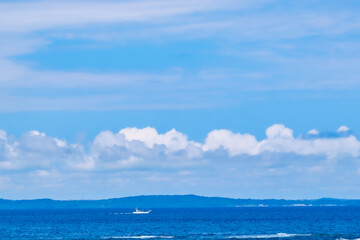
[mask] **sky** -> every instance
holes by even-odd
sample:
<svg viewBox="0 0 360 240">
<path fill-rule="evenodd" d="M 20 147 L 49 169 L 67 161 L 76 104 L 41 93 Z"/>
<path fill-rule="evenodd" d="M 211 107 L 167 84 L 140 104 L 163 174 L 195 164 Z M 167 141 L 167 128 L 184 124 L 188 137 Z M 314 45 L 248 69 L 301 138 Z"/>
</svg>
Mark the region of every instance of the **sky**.
<svg viewBox="0 0 360 240">
<path fill-rule="evenodd" d="M 56 199 L 99 199 L 139 195 L 162 194 L 192 194 L 240 198 L 266 198 L 309 199 L 325 197 L 348 198 L 360 198 L 360 111 L 360 5 L 358 0 L 286 0 L 185 0 L 59 1 L 14 1 L 0 0 L 0 198 L 13 199 L 51 198 Z"/>
</svg>

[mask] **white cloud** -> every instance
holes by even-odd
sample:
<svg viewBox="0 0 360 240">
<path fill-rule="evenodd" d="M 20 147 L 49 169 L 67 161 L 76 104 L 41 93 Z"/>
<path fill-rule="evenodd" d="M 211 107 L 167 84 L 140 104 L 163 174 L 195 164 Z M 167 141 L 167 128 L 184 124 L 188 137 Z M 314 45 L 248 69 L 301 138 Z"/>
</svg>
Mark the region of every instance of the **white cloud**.
<svg viewBox="0 0 360 240">
<path fill-rule="evenodd" d="M 149 127 L 141 129 L 135 128 L 125 128 L 116 133 L 109 131 L 100 132 L 85 150 L 85 146 L 70 143 L 66 141 L 35 130 L 26 132 L 19 139 L 12 136 L 2 137 L 0 141 L 0 169 L 6 178 L 12 179 L 4 184 L 3 189 L 25 186 L 31 188 L 30 183 L 39 184 L 38 188 L 48 188 L 52 186 L 56 189 L 75 190 L 74 196 L 80 197 L 79 190 L 90 190 L 83 186 L 90 185 L 94 187 L 98 184 L 104 187 L 98 190 L 104 192 L 107 188 L 111 197 L 114 179 L 122 179 L 126 184 L 115 185 L 122 188 L 134 187 L 143 191 L 149 187 L 156 189 L 170 188 L 179 189 L 194 189 L 195 193 L 198 186 L 202 186 L 210 191 L 215 188 L 224 189 L 230 186 L 240 186 L 245 187 L 256 186 L 256 182 L 265 182 L 279 185 L 294 184 L 305 176 L 311 176 L 312 179 L 322 177 L 327 184 L 332 175 L 358 176 L 360 148 L 360 142 L 355 136 L 351 135 L 327 138 L 305 138 L 293 136 L 293 131 L 281 124 L 275 124 L 266 129 L 267 137 L 261 140 L 257 140 L 254 135 L 237 133 L 227 130 L 214 130 L 209 133 L 203 143 L 188 140 L 186 135 L 173 129 L 164 133 L 159 133 L 156 129 Z M 274 180 L 286 176 L 289 182 L 277 182 Z M 130 194 L 145 194 L 138 191 L 132 192 L 128 189 Z M 1 130 L 2 136 L 9 135 Z M 48 179 L 49 183 L 44 183 L 44 179 Z M 270 175 L 275 177 L 269 180 Z"/>
<path fill-rule="evenodd" d="M 147 127 L 142 129 L 134 128 L 126 128 L 119 131 L 119 133 L 125 136 L 126 140 L 130 141 L 137 140 L 143 142 L 149 148 L 153 148 L 154 144 L 158 144 L 158 145 L 162 144 L 166 146 L 170 151 L 176 151 L 187 148 L 188 143 L 187 136 L 173 129 L 168 132 L 164 134 L 160 134 L 153 128 Z"/>
<path fill-rule="evenodd" d="M 215 130 L 210 132 L 207 137 L 204 144 L 203 148 L 206 152 L 207 150 L 213 151 L 222 147 L 228 151 L 231 156 L 243 154 L 255 155 L 259 153 L 259 143 L 253 135 L 247 134 L 236 134 L 228 130 Z"/>
<path fill-rule="evenodd" d="M 114 169 L 128 169 L 140 167 L 155 168 L 160 168 L 192 166 L 204 164 L 210 159 L 217 150 L 223 150 L 228 153 L 228 157 L 245 156 L 260 157 L 265 154 L 294 154 L 300 156 L 324 156 L 328 159 L 336 160 L 348 156 L 355 158 L 360 156 L 360 141 L 353 135 L 335 138 L 294 138 L 292 130 L 281 124 L 275 124 L 266 129 L 267 138 L 258 141 L 252 134 L 234 133 L 228 130 L 214 130 L 209 133 L 203 143 L 188 140 L 186 135 L 173 129 L 164 133 L 158 133 L 156 129 L 148 127 L 142 129 L 134 128 L 125 128 L 116 133 L 109 131 L 100 132 L 95 138 L 90 147 L 90 151 L 85 151 L 83 146 L 76 144 L 70 144 L 59 138 L 47 136 L 44 132 L 30 131 L 23 134 L 20 138 L 9 140 L 5 131 L 0 131 L 0 153 L 1 157 L 0 168 L 5 169 L 28 169 L 39 168 L 45 171 L 50 171 L 54 169 L 64 169 L 80 171 Z"/>
<path fill-rule="evenodd" d="M 30 131 L 24 133 L 20 138 L 16 139 L 13 138 L 9 139 L 4 139 L 0 144 L 0 168 L 6 170 L 16 170 L 25 169 L 42 168 L 49 169 L 56 168 L 65 169 L 76 164 L 80 164 L 87 160 L 82 146 L 74 144 L 69 144 L 65 141 L 54 137 L 49 137 L 44 133 L 37 131 Z"/>
<path fill-rule="evenodd" d="M 36 176 L 38 176 L 42 178 L 51 178 L 56 177 L 58 176 L 58 172 L 54 170 L 53 171 L 41 170 L 36 170 L 35 172 Z"/>
<path fill-rule="evenodd" d="M 0 129 L 0 140 L 6 140 L 7 138 L 7 134 L 4 130 Z"/>
<path fill-rule="evenodd" d="M 261 1 L 238 1 L 228 0 L 220 2 L 212 0 L 206 1 L 202 0 L 188 1 L 163 1 L 159 1 L 104 1 L 100 2 L 90 1 L 40 1 L 26 2 L 4 3 L 0 3 L 0 31 L 17 32 L 28 32 L 55 28 L 68 27 L 75 28 L 90 24 L 102 24 L 132 22 L 141 22 L 158 21 L 162 19 L 185 14 L 199 13 L 223 9 L 245 7 Z"/>
<path fill-rule="evenodd" d="M 189 108 L 215 106 L 223 106 L 228 103 L 226 99 L 238 99 L 243 92 L 310 89 L 319 90 L 357 90 L 359 85 L 357 47 L 350 35 L 360 29 L 358 9 L 350 9 L 349 4 L 336 10 L 322 4 L 320 11 L 301 7 L 293 11 L 285 4 L 278 8 L 261 6 L 273 1 L 233 0 L 178 0 L 172 1 L 156 0 L 149 1 L 9 1 L 0 3 L 0 111 L 47 110 L 101 110 L 158 108 Z M 82 186 L 99 184 L 102 191 L 102 178 L 112 185 L 114 179 L 124 179 L 125 185 L 131 186 L 132 178 L 146 179 L 150 176 L 140 176 L 148 169 L 161 172 L 147 179 L 172 179 L 173 170 L 186 179 L 177 179 L 179 185 L 188 182 L 193 185 L 211 182 L 210 191 L 217 183 L 222 190 L 226 185 L 221 179 L 228 179 L 230 185 L 235 183 L 250 184 L 267 184 L 266 178 L 254 179 L 268 174 L 287 175 L 287 180 L 298 172 L 303 173 L 297 178 L 304 180 L 306 172 L 314 172 L 325 177 L 327 187 L 332 179 L 326 173 L 330 169 L 323 160 L 335 164 L 341 177 L 351 176 L 352 170 L 359 169 L 359 141 L 346 126 L 341 126 L 331 138 L 315 129 L 309 131 L 307 138 L 294 136 L 293 130 L 281 124 L 276 124 L 266 129 L 266 139 L 257 139 L 253 134 L 233 132 L 225 129 L 211 131 L 203 142 L 192 141 L 183 133 L 176 130 L 160 133 L 154 128 L 125 128 L 116 133 L 109 131 L 101 132 L 89 145 L 72 144 L 64 140 L 36 131 L 27 132 L 17 139 L 0 129 L 0 171 L 12 176 L 0 178 L 0 186 L 24 179 L 18 188 L 29 189 L 25 172 L 31 172 L 31 178 L 44 178 L 53 174 L 57 176 L 57 181 L 63 181 L 62 175 L 66 173 L 74 174 L 70 179 L 79 184 L 74 192 L 81 194 Z M 200 38 L 208 40 L 216 46 L 204 50 L 226 52 L 230 55 L 266 68 L 246 77 L 248 70 L 215 70 L 211 65 L 204 68 L 213 70 L 206 73 L 202 69 L 154 72 L 134 72 L 89 72 L 81 70 L 63 71 L 34 69 L 32 63 L 18 62 L 17 56 L 55 47 L 51 42 L 66 39 L 77 40 L 86 38 L 106 47 L 116 44 L 128 43 L 134 39 L 153 43 L 161 39 L 159 43 Z M 332 36 L 342 36 L 338 39 L 348 39 L 344 46 L 353 48 L 346 50 L 335 47 L 339 42 Z M 295 39 L 311 36 L 310 41 Z M 72 186 L 71 180 L 66 186 L 69 190 Z M 232 11 L 243 8 L 247 11 Z M 120 177 L 110 173 L 121 173 Z M 269 73 L 266 69 L 276 69 Z"/>
<path fill-rule="evenodd" d="M 312 129 L 308 131 L 308 134 L 311 135 L 318 135 L 319 133 L 320 132 L 316 129 Z"/>
<path fill-rule="evenodd" d="M 353 136 L 342 138 L 335 138 L 303 139 L 291 139 L 287 138 L 269 139 L 264 139 L 261 143 L 261 152 L 265 152 L 290 153 L 294 153 L 300 155 L 326 155 L 327 157 L 332 159 L 344 155 L 350 155 L 354 157 L 358 157 L 360 153 L 360 142 Z"/>
<path fill-rule="evenodd" d="M 45 110 L 72 110 L 81 108 L 102 109 L 106 106 L 112 106 L 116 109 L 133 108 L 149 108 L 149 103 L 143 100 L 130 103 L 124 103 L 124 99 L 134 99 L 133 88 L 141 85 L 145 89 L 158 88 L 181 77 L 175 73 L 153 73 L 145 72 L 129 73 L 116 71 L 111 73 L 105 72 L 67 71 L 35 70 L 29 62 L 19 62 L 14 59 L 15 56 L 31 53 L 48 46 L 49 48 L 57 31 L 60 35 L 65 31 L 75 29 L 93 30 L 95 25 L 97 30 L 101 26 L 110 26 L 123 36 L 121 29 L 129 25 L 138 23 L 145 27 L 152 24 L 159 25 L 164 25 L 171 19 L 186 15 L 238 8 L 246 8 L 265 1 L 252 1 L 244 0 L 240 1 L 226 0 L 221 3 L 213 0 L 207 1 L 202 0 L 188 1 L 171 1 L 157 0 L 155 1 L 104 1 L 100 2 L 88 1 L 21 1 L 0 3 L 0 69 L 2 73 L 0 77 L 0 84 L 4 92 L 1 102 L 0 111 Z M 77 88 L 76 96 L 72 96 L 59 91 L 56 96 L 51 97 L 39 94 L 35 97 L 23 93 L 13 93 L 25 88 L 36 89 L 40 91 L 44 89 Z M 96 88 L 100 94 L 82 96 L 78 97 L 80 88 Z M 152 103 L 150 107 L 163 108 L 165 104 Z M 108 91 L 113 91 L 117 87 L 116 96 L 110 97 Z M 183 103 L 178 105 L 189 107 L 188 104 Z M 169 104 L 170 107 L 176 107 L 176 104 Z M 113 28 L 114 24 L 119 24 L 117 28 Z M 106 99 L 98 102 L 98 98 Z M 35 33 L 42 30 L 41 34 Z M 117 38 L 112 40 L 117 42 Z M 123 101 L 118 101 L 119 97 Z"/>
<path fill-rule="evenodd" d="M 275 124 L 266 129 L 266 138 L 258 142 L 254 136 L 247 134 L 236 134 L 228 130 L 216 130 L 211 132 L 206 139 L 202 149 L 213 151 L 222 147 L 228 151 L 230 156 L 241 155 L 239 154 L 260 155 L 267 152 L 274 153 L 293 153 L 301 156 L 312 155 L 324 155 L 332 159 L 346 155 L 350 155 L 353 157 L 358 157 L 360 153 L 360 142 L 352 135 L 346 137 L 336 138 L 321 138 L 311 139 L 293 138 L 293 130 L 288 128 L 281 124 Z"/>
<path fill-rule="evenodd" d="M 100 1 L 21 1 L 0 3 L 0 69 L 2 73 L 0 77 L 0 85 L 2 89 L 0 111 L 45 110 L 73 110 L 175 108 L 209 107 L 231 105 L 228 100 L 240 92 L 261 91 L 311 89 L 321 90 L 328 89 L 347 90 L 359 85 L 356 67 L 360 61 L 354 56 L 326 58 L 327 64 L 323 65 L 324 59 L 308 55 L 311 51 L 302 51 L 305 57 L 300 59 L 296 53 L 296 63 L 288 57 L 281 62 L 279 54 L 273 53 L 278 50 L 277 45 L 289 43 L 278 43 L 278 39 L 293 39 L 308 36 L 340 35 L 356 31 L 360 28 L 357 14 L 350 9 L 345 8 L 340 11 L 311 11 L 305 8 L 295 11 L 288 11 L 286 3 L 283 10 L 261 7 L 273 1 L 226 0 L 221 2 L 212 0 L 158 1 Z M 107 71 L 91 72 L 83 70 L 74 63 L 74 71 L 43 70 L 35 69 L 32 62 L 18 61 L 17 56 L 34 52 L 43 49 L 56 49 L 57 43 L 53 47 L 52 42 L 68 38 L 79 39 L 90 38 L 103 47 L 107 48 L 141 39 L 153 44 L 159 40 L 169 43 L 177 39 L 201 38 L 214 40 L 213 36 L 244 42 L 260 41 L 271 39 L 274 44 L 259 43 L 259 48 L 264 48 L 273 54 L 267 62 L 277 62 L 282 66 L 285 61 L 288 69 L 300 69 L 296 66 L 306 66 L 310 75 L 326 65 L 332 71 L 322 70 L 330 73 L 325 76 L 312 76 L 285 82 L 276 80 L 276 73 L 266 71 L 249 75 L 246 70 L 241 74 L 201 74 L 205 69 L 196 69 L 197 73 L 187 69 L 178 72 L 167 69 L 154 73 L 141 70 L 141 66 L 134 72 Z M 241 52 L 241 56 L 250 59 L 253 48 L 245 51 L 227 42 L 223 49 L 211 48 L 209 52 Z M 35 96 L 28 93 L 27 89 L 34 89 L 41 93 Z M 44 90 L 54 91 L 60 89 L 55 95 L 43 94 Z M 216 90 L 219 96 L 224 96 L 218 101 L 212 96 Z M 344 79 L 344 73 L 351 73 L 351 79 Z M 292 42 L 295 51 L 302 46 Z M 256 60 L 265 61 L 263 57 L 255 56 Z M 333 69 L 341 69 L 337 74 L 332 74 Z M 299 75 L 296 71 L 288 73 L 292 76 Z M 196 99 L 188 103 L 189 95 Z M 79 49 L 83 47 L 75 43 L 74 48 Z M 260 76 L 264 81 L 254 81 Z M 202 98 L 197 97 L 201 88 Z M 138 94 L 138 89 L 142 90 L 145 94 Z M 165 92 L 169 94 L 159 94 L 155 91 Z M 329 47 L 325 45 L 323 51 L 327 51 Z M 350 39 L 346 46 L 352 45 Z M 181 87 L 187 91 L 178 91 Z M 186 84 L 187 79 L 193 79 Z"/>
<path fill-rule="evenodd" d="M 343 132 L 348 132 L 350 129 L 346 126 L 340 126 L 337 130 L 336 132 L 340 133 Z"/>
<path fill-rule="evenodd" d="M 103 131 L 97 135 L 94 141 L 94 144 L 99 146 L 103 148 L 106 147 L 121 146 L 125 145 L 125 136 L 121 134 L 114 134 L 113 132 L 109 131 Z"/>
<path fill-rule="evenodd" d="M 293 131 L 290 129 L 285 127 L 284 125 L 280 124 L 275 124 L 273 125 L 267 129 L 266 130 L 266 135 L 269 139 L 278 138 L 287 138 L 292 139 L 293 137 Z"/>
<path fill-rule="evenodd" d="M 191 160 L 201 158 L 203 153 L 201 149 L 201 145 L 202 144 L 187 140 L 187 136 L 173 129 L 163 134 L 159 134 L 155 128 L 147 127 L 142 129 L 134 128 L 125 128 L 116 133 L 109 131 L 104 131 L 98 134 L 95 138 L 90 156 L 94 160 L 97 167 L 103 168 L 104 164 L 111 167 L 120 168 L 127 168 L 143 166 L 149 167 L 178 166 L 192 165 L 197 163 Z"/>
</svg>

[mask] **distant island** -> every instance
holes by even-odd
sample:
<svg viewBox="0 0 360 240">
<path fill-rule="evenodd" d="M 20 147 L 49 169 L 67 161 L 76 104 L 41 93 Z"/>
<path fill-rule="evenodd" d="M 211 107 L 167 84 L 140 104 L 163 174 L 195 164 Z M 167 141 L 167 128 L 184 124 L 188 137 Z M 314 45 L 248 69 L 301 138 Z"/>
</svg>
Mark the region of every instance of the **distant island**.
<svg viewBox="0 0 360 240">
<path fill-rule="evenodd" d="M 12 200 L 0 199 L 0 209 L 4 210 L 7 209 L 68 209 L 121 208 L 194 208 L 227 207 L 295 207 L 318 206 L 360 206 L 360 200 L 337 199 L 329 198 L 325 198 L 310 200 L 296 200 L 274 199 L 238 199 L 218 197 L 208 197 L 193 195 L 149 195 L 147 196 L 138 196 L 97 200 L 59 200 L 45 199 L 23 200 Z"/>
</svg>

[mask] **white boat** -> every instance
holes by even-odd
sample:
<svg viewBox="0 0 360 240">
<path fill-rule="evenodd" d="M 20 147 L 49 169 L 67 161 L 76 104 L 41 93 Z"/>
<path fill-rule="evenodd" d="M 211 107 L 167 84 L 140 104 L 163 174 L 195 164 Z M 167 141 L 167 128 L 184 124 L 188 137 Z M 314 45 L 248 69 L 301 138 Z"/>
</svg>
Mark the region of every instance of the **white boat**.
<svg viewBox="0 0 360 240">
<path fill-rule="evenodd" d="M 137 207 L 134 212 L 131 213 L 134 214 L 147 214 L 151 212 L 151 210 L 145 211 L 138 210 Z"/>
</svg>

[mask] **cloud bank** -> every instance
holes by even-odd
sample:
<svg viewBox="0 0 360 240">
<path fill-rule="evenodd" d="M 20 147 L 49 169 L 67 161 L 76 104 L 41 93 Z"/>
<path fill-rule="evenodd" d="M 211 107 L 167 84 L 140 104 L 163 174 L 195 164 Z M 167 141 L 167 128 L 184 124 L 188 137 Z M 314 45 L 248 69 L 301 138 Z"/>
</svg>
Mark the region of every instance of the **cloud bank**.
<svg viewBox="0 0 360 240">
<path fill-rule="evenodd" d="M 344 134 L 331 138 L 321 137 L 319 131 L 312 129 L 308 134 L 297 137 L 293 137 L 293 130 L 281 124 L 275 124 L 266 129 L 266 138 L 258 141 L 254 135 L 237 133 L 224 129 L 210 131 L 203 142 L 190 141 L 185 134 L 174 129 L 162 134 L 157 132 L 156 128 L 148 127 L 142 129 L 134 128 L 125 128 L 116 133 L 109 131 L 100 132 L 91 143 L 87 152 L 84 146 L 77 144 L 71 144 L 65 141 L 37 131 L 30 131 L 23 134 L 20 138 L 8 137 L 6 131 L 0 130 L 1 158 L 0 166 L 2 170 L 9 170 L 33 168 L 54 168 L 91 171 L 107 169 L 117 169 L 143 167 L 176 167 L 186 165 L 198 164 L 220 151 L 224 151 L 228 158 L 236 157 L 244 155 L 249 156 L 259 156 L 267 154 L 295 154 L 299 156 L 308 156 L 312 155 L 323 156 L 324 159 L 333 160 L 349 157 L 358 158 L 360 153 L 360 142 L 350 131 L 346 126 L 342 126 L 335 132 Z"/>
<path fill-rule="evenodd" d="M 88 146 L 73 144 L 37 131 L 29 131 L 16 138 L 0 130 L 0 170 L 4 175 L 3 188 L 18 186 L 29 187 L 14 176 L 21 174 L 24 179 L 30 178 L 37 183 L 31 187 L 38 189 L 55 188 L 67 189 L 68 181 L 72 180 L 74 191 L 86 182 L 100 181 L 114 187 L 114 180 L 119 189 L 125 188 L 124 194 L 129 193 L 127 187 L 137 186 L 139 190 L 133 193 L 142 194 L 145 186 L 151 187 L 150 193 L 170 193 L 179 189 L 180 193 L 185 193 L 187 188 L 200 194 L 214 185 L 217 195 L 223 195 L 232 188 L 246 185 L 247 187 L 262 188 L 268 184 L 280 185 L 278 178 L 288 177 L 288 187 L 295 186 L 300 181 L 309 181 L 303 176 L 316 177 L 315 183 L 323 188 L 328 178 L 340 178 L 338 184 L 344 184 L 344 174 L 352 173 L 346 177 L 358 178 L 359 167 L 360 142 L 345 125 L 338 128 L 336 137 L 325 137 L 317 130 L 311 130 L 307 133 L 297 137 L 293 137 L 293 130 L 281 124 L 275 124 L 266 129 L 266 138 L 259 140 L 251 134 L 236 133 L 223 129 L 210 131 L 203 142 L 190 141 L 185 134 L 173 129 L 165 133 L 158 133 L 156 129 L 148 127 L 142 129 L 134 128 L 125 128 L 117 132 L 106 131 L 100 132 Z M 235 186 L 231 179 L 239 181 Z M 103 196 L 104 188 L 97 196 Z M 295 191 L 284 188 L 287 193 Z M 266 182 L 271 175 L 271 181 Z M 181 182 L 181 187 L 177 186 Z"/>
</svg>

